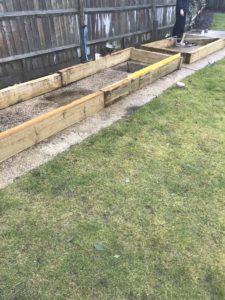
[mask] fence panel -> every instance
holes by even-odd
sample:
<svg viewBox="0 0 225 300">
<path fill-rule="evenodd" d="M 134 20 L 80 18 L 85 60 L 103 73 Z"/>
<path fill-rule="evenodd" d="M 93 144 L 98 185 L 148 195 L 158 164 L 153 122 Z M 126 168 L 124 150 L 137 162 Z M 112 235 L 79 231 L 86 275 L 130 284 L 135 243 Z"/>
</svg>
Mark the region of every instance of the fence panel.
<svg viewBox="0 0 225 300">
<path fill-rule="evenodd" d="M 218 10 L 218 11 L 220 10 L 225 11 L 225 0 L 208 0 L 208 8 L 215 9 L 213 10 Z"/>
<path fill-rule="evenodd" d="M 87 38 L 88 53 L 90 59 L 105 46 L 106 42 L 110 41 L 120 48 L 132 46 L 146 42 L 152 39 L 164 37 L 166 33 L 171 32 L 171 28 L 174 22 L 175 14 L 175 6 L 176 0 L 65 0 L 1 0 L 0 3 L 0 88 L 49 74 L 54 72 L 59 69 L 79 63 L 84 49 L 83 44 L 83 33 L 82 26 L 86 24 L 88 29 Z"/>
<path fill-rule="evenodd" d="M 62 1 L 54 0 L 31 0 L 27 1 L 23 0 L 3 0 L 0 5 L 0 88 L 16 83 L 39 77 L 53 72 L 61 68 L 77 63 L 79 60 L 79 48 L 80 43 L 79 20 L 77 8 L 77 1 L 71 0 Z"/>
</svg>

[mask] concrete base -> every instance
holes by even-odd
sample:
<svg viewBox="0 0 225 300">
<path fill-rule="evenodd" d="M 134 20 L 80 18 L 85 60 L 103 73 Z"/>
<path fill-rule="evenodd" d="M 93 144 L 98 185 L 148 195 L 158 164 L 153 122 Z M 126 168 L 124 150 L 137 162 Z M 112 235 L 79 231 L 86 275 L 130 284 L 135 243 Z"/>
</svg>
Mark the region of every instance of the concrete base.
<svg viewBox="0 0 225 300">
<path fill-rule="evenodd" d="M 31 148 L 0 164 L 0 190 L 11 183 L 17 178 L 27 173 L 31 170 L 54 158 L 58 154 L 63 152 L 73 145 L 78 144 L 90 136 L 97 133 L 102 129 L 108 127 L 125 116 L 131 115 L 135 109 L 148 103 L 158 96 L 164 91 L 183 79 L 208 65 L 216 62 L 225 58 L 225 49 L 213 54 L 206 58 L 191 65 L 184 65 L 182 69 L 160 79 L 154 83 L 134 93 L 113 105 L 105 109 L 99 113 L 91 117 L 53 137 L 48 139 L 41 143 Z"/>
</svg>

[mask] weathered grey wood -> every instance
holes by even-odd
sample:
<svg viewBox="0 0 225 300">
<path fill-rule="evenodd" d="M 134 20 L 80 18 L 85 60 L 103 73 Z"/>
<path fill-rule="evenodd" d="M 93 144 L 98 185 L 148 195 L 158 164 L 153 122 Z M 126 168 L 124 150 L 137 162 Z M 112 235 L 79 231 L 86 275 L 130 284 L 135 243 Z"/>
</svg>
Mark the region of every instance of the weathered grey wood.
<svg viewBox="0 0 225 300">
<path fill-rule="evenodd" d="M 79 0 L 1 0 L 0 7 L 0 88 L 50 74 L 60 69 L 65 68 L 81 62 L 81 53 L 84 57 L 83 48 L 83 32 L 82 27 L 87 21 L 88 31 L 87 41 L 90 60 L 94 58 L 95 53 L 100 51 L 108 41 L 115 42 L 118 48 L 130 47 L 142 44 L 152 40 L 154 32 L 154 39 L 158 39 L 171 31 L 171 27 L 174 21 L 174 6 L 177 0 L 92 0 L 82 0 L 83 4 L 83 13 L 79 8 Z M 153 7 L 155 1 L 155 10 L 153 13 Z M 156 20 L 156 16 L 160 16 L 159 20 Z M 84 14 L 84 18 L 80 16 Z"/>
<path fill-rule="evenodd" d="M 18 17 L 36 16 L 42 16 L 59 15 L 76 14 L 78 14 L 78 10 L 74 9 L 63 9 L 61 10 L 56 10 L 32 11 L 26 11 L 12 12 L 8 12 L 0 13 L 0 19 L 6 19 Z"/>
<path fill-rule="evenodd" d="M 24 59 L 33 57 L 38 56 L 44 55 L 46 54 L 58 52 L 70 49 L 77 48 L 81 45 L 77 44 L 73 44 L 71 45 L 63 46 L 52 48 L 49 49 L 36 51 L 23 54 L 12 56 L 0 59 L 0 64 Z"/>
<path fill-rule="evenodd" d="M 141 35 L 149 33 L 149 31 L 136 31 L 138 32 L 134 32 L 126 34 L 120 35 L 116 35 L 114 36 L 109 38 L 109 37 L 99 39 L 88 41 L 87 45 L 94 45 L 107 42 L 109 41 L 113 41 L 121 39 L 126 37 L 130 37 L 135 35 L 138 36 L 136 35 Z"/>
<path fill-rule="evenodd" d="M 152 4 L 148 5 L 136 5 L 128 6 L 116 7 L 98 8 L 87 8 L 83 11 L 86 13 L 93 14 L 100 13 L 104 13 L 121 12 L 135 10 L 147 9 L 152 8 Z"/>
<path fill-rule="evenodd" d="M 80 41 L 81 57 L 81 61 L 84 62 L 86 61 L 86 56 L 84 48 L 85 47 L 84 42 L 84 34 L 85 24 L 84 5 L 84 1 L 82 0 L 78 0 L 79 19 L 79 27 Z"/>
</svg>

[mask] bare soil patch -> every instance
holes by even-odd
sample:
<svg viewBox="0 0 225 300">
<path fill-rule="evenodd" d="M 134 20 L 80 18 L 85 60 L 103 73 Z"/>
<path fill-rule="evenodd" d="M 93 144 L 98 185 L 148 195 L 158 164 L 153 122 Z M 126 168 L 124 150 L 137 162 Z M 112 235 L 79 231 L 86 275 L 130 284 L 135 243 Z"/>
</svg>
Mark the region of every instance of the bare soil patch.
<svg viewBox="0 0 225 300">
<path fill-rule="evenodd" d="M 24 102 L 19 103 L 15 105 L 2 110 L 0 110 L 0 133 L 7 130 L 34 118 L 48 112 L 53 110 L 59 107 L 70 103 L 75 100 L 79 99 L 93 92 L 97 91 L 105 86 L 109 85 L 126 78 L 128 73 L 132 73 L 137 71 L 147 66 L 147 64 L 142 63 L 134 61 L 128 61 L 128 62 L 120 64 L 113 68 L 110 68 L 96 74 L 83 79 L 70 85 L 51 92 Z"/>
<path fill-rule="evenodd" d="M 24 102 L 19 103 L 15 105 L 2 110 L 0 110 L 0 132 L 2 132 L 25 122 L 36 117 L 69 103 L 80 98 L 100 89 L 107 84 L 111 84 L 127 77 L 127 72 L 117 71 L 112 69 L 108 69 L 87 78 L 83 79 L 68 86 L 46 94 L 32 99 Z"/>
</svg>

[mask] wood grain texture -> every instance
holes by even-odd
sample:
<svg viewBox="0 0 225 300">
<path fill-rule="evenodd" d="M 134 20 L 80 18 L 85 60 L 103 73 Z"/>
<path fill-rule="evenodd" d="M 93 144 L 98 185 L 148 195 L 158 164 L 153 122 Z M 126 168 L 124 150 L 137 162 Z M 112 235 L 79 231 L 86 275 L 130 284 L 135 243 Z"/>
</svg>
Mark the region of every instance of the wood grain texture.
<svg viewBox="0 0 225 300">
<path fill-rule="evenodd" d="M 78 0 L 0 0 L 0 62 L 0 88 L 4 88 L 8 86 L 27 81 L 56 72 L 61 69 L 72 66 L 81 62 L 81 53 L 80 49 L 82 44 L 81 34 L 79 29 L 80 19 L 83 18 L 88 28 L 88 34 L 87 38 L 89 55 L 89 59 L 93 59 L 95 53 L 100 51 L 105 45 L 108 40 L 113 41 L 118 48 L 125 48 L 142 44 L 152 39 L 153 31 L 153 15 L 159 16 L 159 26 L 168 27 L 163 30 L 156 30 L 159 36 L 171 32 L 171 25 L 174 21 L 175 1 L 159 0 L 159 7 L 155 7 L 157 14 L 153 13 L 152 1 L 146 0 L 83 0 L 84 6 L 84 16 L 75 12 L 78 10 Z M 94 8 L 95 12 L 87 11 Z"/>
<path fill-rule="evenodd" d="M 223 39 L 215 39 L 211 38 L 203 39 L 199 39 L 199 37 L 196 37 L 189 35 L 188 38 L 189 41 L 201 46 L 197 49 L 195 50 L 191 50 L 191 47 L 189 52 L 186 51 L 186 47 L 182 52 L 182 47 L 180 48 L 174 49 L 170 49 L 170 47 L 175 46 L 175 39 L 167 39 L 150 43 L 142 45 L 141 48 L 144 50 L 154 51 L 160 53 L 171 55 L 178 54 L 176 53 L 181 53 L 182 56 L 184 60 L 184 63 L 190 64 L 203 58 L 225 47 L 225 40 Z"/>
<path fill-rule="evenodd" d="M 167 55 L 158 54 L 147 51 L 131 49 L 127 49 L 109 56 L 107 56 L 102 59 L 82 65 L 80 65 L 61 71 L 60 74 L 56 74 L 27 83 L 15 86 L 13 92 L 11 88 L 5 89 L 8 95 L 20 95 L 25 99 L 24 92 L 27 98 L 35 94 L 39 94 L 48 89 L 57 88 L 63 84 L 67 84 L 74 80 L 78 80 L 87 76 L 94 74 L 99 70 L 116 65 L 128 60 L 132 57 L 146 63 L 146 59 L 156 62 L 145 68 L 130 75 L 128 78 L 102 88 L 99 92 L 94 93 L 47 113 L 42 115 L 4 132 L 0 133 L 0 162 L 5 160 L 14 155 L 32 146 L 74 124 L 96 113 L 105 107 L 110 105 L 122 98 L 150 83 L 172 72 L 180 67 L 181 62 L 181 58 L 180 54 L 171 57 Z"/>
<path fill-rule="evenodd" d="M 217 40 L 212 43 L 210 43 L 191 53 L 189 57 L 186 62 L 190 64 L 203 58 L 208 56 L 213 53 L 222 49 L 225 47 L 225 41 L 224 39 L 220 39 L 218 40 Z"/>
<path fill-rule="evenodd" d="M 0 90 L 0 109 L 2 109 L 23 101 L 28 100 L 37 96 L 50 92 L 59 88 L 62 86 L 60 74 L 55 74 L 44 77 L 35 80 L 20 84 Z"/>
<path fill-rule="evenodd" d="M 169 55 L 165 54 L 163 54 L 155 52 L 150 52 L 133 48 L 132 47 L 131 54 L 131 59 L 134 60 L 142 62 L 150 65 L 158 62 L 164 59 L 169 57 Z"/>
<path fill-rule="evenodd" d="M 171 73 L 180 68 L 181 58 L 180 56 L 180 58 L 176 58 L 176 59 L 170 62 L 164 64 L 146 74 L 142 76 L 140 76 L 139 83 L 139 88 L 142 88 L 147 85 Z"/>
<path fill-rule="evenodd" d="M 62 82 L 63 86 L 65 86 L 71 83 L 75 82 L 84 78 L 90 76 L 99 72 L 105 69 L 106 67 L 106 60 L 105 58 L 101 58 L 101 59 L 94 61 L 89 62 L 85 64 L 81 64 L 64 69 L 59 71 L 62 77 Z"/>
<path fill-rule="evenodd" d="M 85 64 L 81 64 L 64 69 L 59 71 L 62 77 L 62 82 L 64 87 L 65 86 L 69 84 L 95 74 L 107 68 L 109 68 L 124 62 L 130 59 L 130 55 L 131 51 L 130 49 L 126 49 L 121 51 L 116 52 L 111 55 L 108 55 L 98 60 L 89 62 Z"/>
<path fill-rule="evenodd" d="M 96 92 L 73 102 L 67 105 L 54 110 L 39 117 L 35 118 L 16 127 L 8 130 L 4 132 L 0 133 L 0 162 L 1 162 L 22 151 L 42 141 L 47 138 L 80 121 L 88 117 L 93 115 L 99 111 L 104 108 L 104 93 L 100 92 Z"/>
<path fill-rule="evenodd" d="M 105 87 L 100 90 L 104 92 L 105 106 L 108 106 L 114 103 L 119 100 L 119 99 L 128 95 L 131 91 L 131 79 L 125 79 Z"/>
</svg>

